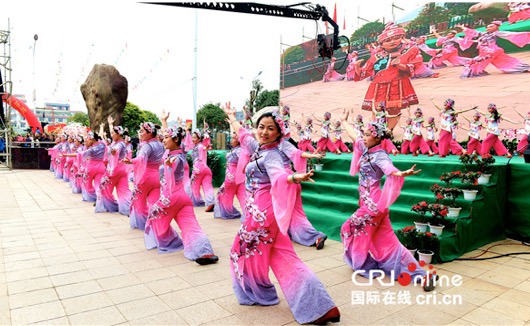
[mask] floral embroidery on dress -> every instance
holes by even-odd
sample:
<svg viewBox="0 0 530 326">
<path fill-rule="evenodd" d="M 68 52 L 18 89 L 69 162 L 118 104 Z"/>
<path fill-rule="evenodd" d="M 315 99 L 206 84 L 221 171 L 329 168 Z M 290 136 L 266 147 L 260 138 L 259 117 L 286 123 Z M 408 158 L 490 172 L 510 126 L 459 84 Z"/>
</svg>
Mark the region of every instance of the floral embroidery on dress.
<svg viewBox="0 0 530 326">
<path fill-rule="evenodd" d="M 239 253 L 231 250 L 230 257 L 233 263 L 234 271 L 239 281 L 242 279 L 243 275 L 239 269 L 238 262 L 239 258 L 243 257 L 247 259 L 257 254 L 262 255 L 262 251 L 257 247 L 262 243 L 266 245 L 271 244 L 274 240 L 274 238 L 269 238 L 270 231 L 264 228 L 259 228 L 247 231 L 245 226 L 242 224 L 238 232 L 239 238 L 240 247 Z"/>
<path fill-rule="evenodd" d="M 149 213 L 148 218 L 149 219 L 157 219 L 162 217 L 159 215 L 167 215 L 167 214 L 166 210 L 162 207 L 160 207 L 156 202 L 152 207 Z"/>
</svg>

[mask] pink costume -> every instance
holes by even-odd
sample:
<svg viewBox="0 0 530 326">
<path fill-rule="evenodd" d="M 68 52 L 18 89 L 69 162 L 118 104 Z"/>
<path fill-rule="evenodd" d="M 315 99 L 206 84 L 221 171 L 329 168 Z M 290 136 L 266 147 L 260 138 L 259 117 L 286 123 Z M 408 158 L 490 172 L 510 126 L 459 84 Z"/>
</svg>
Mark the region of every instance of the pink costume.
<svg viewBox="0 0 530 326">
<path fill-rule="evenodd" d="M 497 38 L 502 38 L 511 42 L 520 47 L 530 44 L 530 32 L 504 32 L 500 31 L 488 32 L 479 32 L 475 30 L 466 28 L 465 31 L 468 47 L 472 42 L 472 38 L 479 37 L 476 41 L 479 52 L 478 56 L 472 59 L 464 69 L 461 74 L 461 78 L 477 77 L 489 74 L 484 70 L 489 64 L 493 64 L 498 69 L 505 73 L 518 73 L 525 72 L 530 70 L 530 65 L 525 63 L 514 57 L 507 55 L 503 49 L 497 45 Z"/>
<path fill-rule="evenodd" d="M 429 154 L 430 148 L 425 141 L 422 135 L 422 131 L 424 121 L 423 117 L 414 117 L 412 123 L 412 131 L 413 137 L 410 143 L 410 151 L 415 154 L 419 147 L 422 154 Z"/>
<path fill-rule="evenodd" d="M 481 154 L 482 156 L 490 154 L 492 147 L 497 155 L 502 156 L 508 154 L 508 150 L 504 145 L 499 138 L 500 131 L 499 126 L 500 118 L 497 120 L 494 119 L 493 115 L 488 115 L 484 117 L 487 124 L 487 137 L 483 140 L 482 145 Z"/>
<path fill-rule="evenodd" d="M 296 186 L 287 182 L 288 175 L 285 170 L 277 142 L 260 146 L 248 131 L 242 128 L 238 131 L 242 150 L 252 154 L 246 168 L 247 209 L 245 222 L 241 226 L 234 240 L 230 255 L 232 282 L 236 297 L 241 305 L 277 305 L 279 300 L 275 287 L 269 277 L 269 267 L 273 271 L 296 321 L 301 324 L 314 321 L 327 313 L 335 305 L 322 284 L 311 270 L 299 259 L 287 234 L 296 196 Z"/>
<path fill-rule="evenodd" d="M 63 170 L 63 181 L 68 182 L 70 181 L 70 170 L 71 166 L 73 163 L 73 157 L 67 156 L 66 155 Z M 73 141 L 67 141 L 66 144 L 66 149 L 65 154 L 75 153 L 74 146 L 75 148 Z"/>
<path fill-rule="evenodd" d="M 427 133 L 426 137 L 427 137 L 426 143 L 429 147 L 431 151 L 435 154 L 439 154 L 438 146 L 436 145 L 435 138 L 435 134 L 436 130 L 434 124 L 431 124 L 426 127 Z"/>
<path fill-rule="evenodd" d="M 347 57 L 349 63 L 347 68 L 346 69 L 346 78 L 349 82 L 350 81 L 354 80 L 355 71 L 355 67 L 357 60 L 357 52 L 354 51 L 354 52 L 348 54 Z"/>
<path fill-rule="evenodd" d="M 414 70 L 414 66 L 413 62 L 416 58 L 419 51 L 417 47 L 406 44 L 402 44 L 397 47 L 394 52 L 388 52 L 383 49 L 371 56 L 361 70 L 360 74 L 355 73 L 354 81 L 359 81 L 369 77 L 373 76 L 373 80 L 370 84 L 364 98 L 361 109 L 370 111 L 374 108 L 374 103 L 384 102 L 389 113 L 393 115 L 398 113 L 403 108 L 420 103 L 410 80 Z M 399 57 L 401 64 L 407 65 L 408 70 L 404 71 L 398 69 L 398 67 L 391 64 L 392 59 Z"/>
<path fill-rule="evenodd" d="M 105 153 L 106 144 L 100 140 L 81 153 L 84 163 L 84 171 L 82 189 L 82 201 L 95 202 L 99 191 L 100 183 L 102 177 L 105 171 L 105 166 L 103 162 Z"/>
<path fill-rule="evenodd" d="M 209 125 L 206 123 L 204 123 L 203 134 L 203 138 L 202 143 L 205 148 L 208 149 L 211 143 L 211 139 L 209 129 Z"/>
<path fill-rule="evenodd" d="M 323 82 L 335 81 L 339 81 L 344 79 L 346 77 L 334 70 L 335 61 L 336 63 L 335 58 L 332 58 L 327 67 L 327 69 L 323 76 Z"/>
<path fill-rule="evenodd" d="M 312 125 L 308 124 L 303 130 L 303 132 L 300 136 L 300 140 L 298 146 L 301 151 L 305 151 L 309 150 L 311 153 L 315 151 L 315 149 L 312 145 Z"/>
<path fill-rule="evenodd" d="M 398 152 L 396 147 L 393 143 L 391 139 L 386 138 L 381 141 L 381 147 L 388 153 L 394 153 Z M 379 111 L 376 111 L 375 116 L 375 122 L 381 124 L 383 124 L 386 128 L 387 124 L 387 112 L 383 110 Z"/>
<path fill-rule="evenodd" d="M 190 260 L 194 260 L 205 255 L 213 254 L 213 250 L 210 242 L 202 230 L 196 218 L 191 200 L 184 190 L 184 168 L 186 161 L 186 154 L 181 150 L 175 150 L 170 152 L 168 150 L 163 156 L 177 159 L 169 166 L 165 163 L 160 164 L 160 184 L 161 186 L 160 197 L 150 209 L 149 215 L 145 225 L 144 240 L 147 249 L 152 249 L 157 248 L 158 253 L 166 253 L 178 251 L 184 249 L 184 256 Z M 174 219 L 182 233 L 182 240 L 171 224 Z"/>
<path fill-rule="evenodd" d="M 128 174 L 126 165 L 122 160 L 127 156 L 127 149 L 124 141 L 120 140 L 111 144 L 108 149 L 108 162 L 105 174 L 101 180 L 100 191 L 101 196 L 97 197 L 95 212 L 119 212 L 120 214 L 128 216 L 130 212 L 130 204 L 131 192 L 129 188 Z M 118 196 L 118 200 L 117 201 L 113 194 L 114 188 Z M 115 151 L 114 155 L 111 151 Z"/>
<path fill-rule="evenodd" d="M 143 143 L 137 153 L 137 157 L 132 160 L 134 175 L 134 189 L 131 197 L 130 216 L 129 214 L 131 228 L 137 228 L 141 230 L 145 230 L 145 225 L 150 207 L 159 199 L 160 195 L 159 167 L 162 162 L 162 158 L 164 153 L 164 149 L 162 143 L 155 137 Z"/>
<path fill-rule="evenodd" d="M 83 178 L 80 169 L 81 161 L 82 159 L 80 153 L 82 153 L 85 149 L 83 145 L 78 147 L 74 147 L 74 151 L 71 153 L 76 153 L 76 156 L 71 158 L 73 159 L 70 169 L 70 186 L 72 189 L 72 193 L 76 194 L 78 193 L 82 193 L 82 184 Z"/>
<path fill-rule="evenodd" d="M 192 139 L 192 137 L 191 133 L 187 131 L 186 134 L 184 141 L 184 149 L 185 151 L 189 151 L 193 149 L 194 145 Z"/>
<path fill-rule="evenodd" d="M 342 129 L 340 128 L 340 124 L 334 129 L 334 133 L 335 139 L 334 144 L 336 148 L 343 152 L 347 152 L 351 151 L 349 149 L 344 143 L 342 139 Z"/>
<path fill-rule="evenodd" d="M 214 209 L 214 218 L 230 219 L 239 218 L 241 217 L 241 213 L 234 207 L 234 195 L 238 198 L 241 208 L 244 209 L 246 201 L 245 200 L 245 191 L 243 171 L 238 171 L 237 169 L 241 148 L 239 145 L 226 154 L 226 166 L 225 179 L 218 191 Z M 237 174 L 240 174 L 239 178 L 235 178 Z"/>
<path fill-rule="evenodd" d="M 433 69 L 446 67 L 444 61 L 448 61 L 454 66 L 462 66 L 469 62 L 471 58 L 467 58 L 458 56 L 458 44 L 461 48 L 465 47 L 464 43 L 464 39 L 460 37 L 455 36 L 453 37 L 444 37 L 438 38 L 436 45 L 438 46 L 442 46 L 442 51 L 438 54 L 431 58 L 429 62 L 429 67 Z"/>
<path fill-rule="evenodd" d="M 57 157 L 59 149 L 60 144 L 58 143 L 56 143 L 53 147 L 48 150 L 48 154 L 50 157 L 50 172 L 53 172 L 55 176 L 56 175 L 57 165 Z"/>
<path fill-rule="evenodd" d="M 530 3 L 526 2 L 509 2 L 508 5 L 510 12 L 508 18 L 508 20 L 511 24 L 520 21 L 522 21 L 530 19 Z"/>
<path fill-rule="evenodd" d="M 524 151 L 527 149 L 528 145 L 528 137 L 530 133 L 530 119 L 524 119 L 525 128 L 518 131 L 517 133 L 518 141 L 518 145 L 516 151 L 521 155 L 523 155 Z"/>
<path fill-rule="evenodd" d="M 327 111 L 325 115 L 325 116 L 329 117 L 328 118 L 322 121 L 321 130 L 321 138 L 318 140 L 317 145 L 317 151 L 325 151 L 327 150 L 331 152 L 335 152 L 338 150 L 337 149 L 333 142 L 330 138 L 330 115 Z"/>
<path fill-rule="evenodd" d="M 378 145 L 368 148 L 364 145 L 363 140 L 359 139 L 355 142 L 355 149 L 350 173 L 353 177 L 359 172 L 359 209 L 353 213 L 347 221 L 341 226 L 341 236 L 344 248 L 344 259 L 348 265 L 365 277 L 369 277 L 368 272 L 373 269 L 383 270 L 387 276 L 391 270 L 394 274 L 396 280 L 402 272 L 407 272 L 413 279 L 417 276 L 425 276 L 426 272 L 419 265 L 412 255 L 400 242 L 394 232 L 389 217 L 389 207 L 399 195 L 404 182 L 404 177 L 391 176 L 393 172 L 399 171 L 392 163 L 387 153 Z M 386 174 L 386 179 L 383 189 L 380 188 L 381 178 Z M 410 264 L 414 264 L 416 268 L 414 272 L 407 268 Z"/>
<path fill-rule="evenodd" d="M 301 191 L 302 189 L 300 184 L 295 184 L 296 192 L 296 197 L 289 227 L 288 233 L 292 240 L 295 242 L 305 246 L 315 246 L 318 239 L 326 241 L 327 237 L 324 233 L 317 231 L 310 222 L 307 217 L 303 208 L 302 202 Z M 288 142 L 282 141 L 278 146 L 285 170 L 290 176 L 293 172 L 291 168 L 291 161 L 297 172 L 302 173 L 306 173 L 307 160 L 301 156 L 303 152 Z"/>
<path fill-rule="evenodd" d="M 61 141 L 58 146 L 57 149 L 56 161 L 55 178 L 58 179 L 63 179 L 64 170 L 64 166 L 67 158 L 59 154 L 65 154 L 67 153 L 68 143 L 65 141 Z"/>
<path fill-rule="evenodd" d="M 451 113 L 455 111 L 451 109 L 452 110 L 446 110 L 440 114 L 441 118 L 439 141 L 438 144 L 439 154 L 442 156 L 447 156 L 450 149 L 453 154 L 458 155 L 462 154 L 463 148 L 452 138 L 452 134 L 453 128 L 452 130 Z"/>
<path fill-rule="evenodd" d="M 471 154 L 475 152 L 478 154 L 482 153 L 481 148 L 480 137 L 479 132 L 482 128 L 482 123 L 479 121 L 471 121 L 469 124 L 469 130 L 468 134 L 469 136 L 469 140 L 467 146 L 467 151 L 470 155 Z"/>
<path fill-rule="evenodd" d="M 193 162 L 193 166 L 192 175 L 190 180 L 192 195 L 192 201 L 194 206 L 204 206 L 208 207 L 215 204 L 215 197 L 212 182 L 212 173 L 210 169 L 207 165 L 207 151 L 203 144 L 197 143 L 193 149 L 191 155 Z M 201 186 L 202 186 L 205 198 L 203 201 L 200 190 Z"/>
<path fill-rule="evenodd" d="M 403 127 L 404 131 L 403 136 L 403 141 L 401 147 L 401 154 L 409 154 L 411 150 L 410 146 L 413 138 L 412 125 L 405 125 L 407 126 Z"/>
</svg>

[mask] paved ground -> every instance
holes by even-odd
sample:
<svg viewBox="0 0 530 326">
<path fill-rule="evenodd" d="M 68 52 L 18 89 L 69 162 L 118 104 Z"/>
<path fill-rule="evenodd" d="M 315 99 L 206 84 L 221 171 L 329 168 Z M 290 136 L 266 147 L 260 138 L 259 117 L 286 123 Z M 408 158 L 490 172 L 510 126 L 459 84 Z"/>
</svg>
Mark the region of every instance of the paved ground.
<svg viewBox="0 0 530 326">
<path fill-rule="evenodd" d="M 141 231 L 129 229 L 127 217 L 110 213 L 94 214 L 92 205 L 81 201 L 80 195 L 72 195 L 66 183 L 54 179 L 50 172 L 36 170 L 0 171 L 0 325 L 42 324 L 111 325 L 117 324 L 196 325 L 202 324 L 223 325 L 269 324 L 274 325 L 296 324 L 280 291 L 281 303 L 273 307 L 239 306 L 233 294 L 229 273 L 228 252 L 238 227 L 238 221 L 215 220 L 201 209 L 195 211 L 201 224 L 221 259 L 217 265 L 201 266 L 184 258 L 182 252 L 161 255 L 145 249 Z M 352 272 L 342 260 L 342 248 L 340 243 L 328 241 L 323 251 L 295 245 L 297 253 L 319 277 L 342 312 L 341 324 L 491 324 L 530 325 L 530 255 L 511 256 L 485 261 L 459 261 L 433 266 L 445 279 L 462 277 L 462 284 L 447 282 L 426 298 L 420 288 L 382 285 L 362 286 L 352 284 Z M 496 243 L 483 257 L 512 252 L 530 252 L 530 248 L 511 239 Z M 456 302 L 449 305 L 428 303 L 420 304 L 425 300 Z M 467 256 L 474 256 L 484 252 L 478 249 Z"/>
<path fill-rule="evenodd" d="M 499 107 L 504 107 L 500 112 L 508 118 L 517 122 L 522 122 L 522 118 L 513 111 L 512 106 L 516 105 L 518 111 L 524 114 L 529 111 L 528 104 L 528 85 L 530 81 L 530 73 L 512 74 L 504 74 L 491 65 L 486 69 L 491 75 L 477 78 L 459 79 L 462 67 L 447 67 L 435 71 L 440 73 L 440 78 L 431 78 L 417 79 L 412 81 L 420 102 L 420 103 L 411 107 L 412 114 L 417 107 L 422 108 L 425 118 L 431 116 L 435 117 L 437 126 L 439 127 L 439 120 L 437 112 L 430 100 L 431 96 L 440 108 L 446 98 L 452 98 L 455 102 L 456 111 L 478 105 L 481 111 L 485 112 L 489 103 L 494 103 Z M 340 116 L 345 108 L 354 110 L 356 115 L 361 113 L 367 122 L 371 117 L 371 112 L 359 110 L 369 85 L 367 80 L 356 82 L 346 80 L 325 83 L 318 81 L 307 84 L 287 88 L 280 91 L 281 99 L 284 105 L 289 105 L 291 109 L 291 120 L 296 121 L 306 120 L 301 118 L 302 112 L 307 116 L 314 113 L 317 118 L 321 120 L 325 111 L 332 112 L 332 121 Z M 530 52 L 511 54 L 526 63 L 530 63 Z M 508 122 L 502 122 L 501 129 L 523 128 L 522 123 L 515 125 Z M 460 129 L 457 134 L 459 139 L 466 139 L 466 131 Z M 467 122 L 461 116 L 458 120 L 462 126 L 468 127 Z M 402 131 L 398 128 L 395 134 L 397 139 L 401 139 Z M 472 116 L 472 112 L 463 114 L 469 118 Z M 407 112 L 403 111 L 403 117 L 407 116 Z M 317 139 L 320 133 L 313 138 Z M 400 124 L 404 124 L 403 118 Z M 319 132 L 318 126 L 315 131 Z M 299 139 L 295 134 L 294 138 Z"/>
</svg>

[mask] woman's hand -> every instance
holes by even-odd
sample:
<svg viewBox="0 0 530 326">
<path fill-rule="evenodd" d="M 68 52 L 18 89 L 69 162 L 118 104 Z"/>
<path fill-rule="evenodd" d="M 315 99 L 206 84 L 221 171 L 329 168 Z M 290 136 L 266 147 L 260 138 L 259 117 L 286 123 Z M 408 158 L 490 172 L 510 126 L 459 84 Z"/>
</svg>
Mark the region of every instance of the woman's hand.
<svg viewBox="0 0 530 326">
<path fill-rule="evenodd" d="M 224 106 L 223 105 L 223 109 L 226 115 L 230 118 L 230 117 L 234 117 L 235 119 L 235 109 L 234 111 L 231 107 L 231 103 L 230 102 L 226 102 Z"/>
<path fill-rule="evenodd" d="M 293 183 L 310 182 L 316 182 L 311 178 L 314 174 L 314 170 L 310 170 L 309 172 L 305 173 L 293 173 L 292 177 L 293 179 Z"/>
<path fill-rule="evenodd" d="M 415 163 L 410 169 L 404 171 L 400 171 L 396 172 L 397 174 L 397 176 L 406 177 L 411 175 L 415 175 L 421 172 L 421 169 L 415 171 L 416 165 Z"/>
<path fill-rule="evenodd" d="M 172 166 L 173 162 L 174 163 L 176 159 L 176 157 L 168 157 L 167 159 L 166 157 L 165 164 L 168 166 Z"/>
<path fill-rule="evenodd" d="M 126 157 L 121 160 L 121 161 L 126 164 L 132 164 L 132 161 L 127 157 Z"/>
<path fill-rule="evenodd" d="M 107 121 L 109 125 L 113 125 L 115 121 L 115 120 L 112 116 L 108 116 Z"/>
<path fill-rule="evenodd" d="M 166 112 L 165 109 L 163 109 L 159 117 L 160 117 L 160 120 L 165 121 L 169 118 L 170 112 Z"/>
<path fill-rule="evenodd" d="M 341 122 L 347 122 L 347 120 L 349 116 L 350 111 L 345 109 L 343 111 L 342 119 L 341 117 Z"/>
</svg>

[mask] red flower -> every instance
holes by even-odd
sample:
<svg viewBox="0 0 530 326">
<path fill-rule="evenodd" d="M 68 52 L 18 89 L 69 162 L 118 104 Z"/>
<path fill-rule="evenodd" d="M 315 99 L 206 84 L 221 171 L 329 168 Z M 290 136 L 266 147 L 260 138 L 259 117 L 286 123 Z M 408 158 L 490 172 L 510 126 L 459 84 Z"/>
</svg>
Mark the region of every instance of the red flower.
<svg viewBox="0 0 530 326">
<path fill-rule="evenodd" d="M 437 193 L 436 198 L 438 199 L 442 199 L 445 197 L 443 196 L 439 193 Z"/>
<path fill-rule="evenodd" d="M 427 207 L 429 205 L 424 201 L 419 204 L 423 207 Z"/>
<path fill-rule="evenodd" d="M 431 237 L 434 235 L 430 232 L 425 232 L 425 234 L 427 237 Z"/>
<path fill-rule="evenodd" d="M 447 216 L 448 212 L 447 209 L 444 209 L 442 210 L 438 213 L 442 216 Z"/>
<path fill-rule="evenodd" d="M 403 227 L 403 232 L 408 232 L 415 229 L 415 226 L 408 226 L 404 228 Z"/>
</svg>

